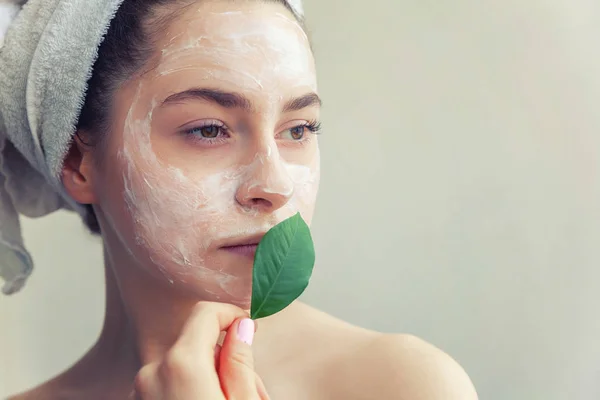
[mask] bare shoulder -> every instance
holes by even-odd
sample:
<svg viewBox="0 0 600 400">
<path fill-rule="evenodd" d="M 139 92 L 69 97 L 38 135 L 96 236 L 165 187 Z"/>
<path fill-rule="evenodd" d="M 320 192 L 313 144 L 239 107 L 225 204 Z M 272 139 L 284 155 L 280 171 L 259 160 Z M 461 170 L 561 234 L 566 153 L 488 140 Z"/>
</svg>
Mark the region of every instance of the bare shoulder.
<svg viewBox="0 0 600 400">
<path fill-rule="evenodd" d="M 34 388 L 8 398 L 7 400 L 57 400 L 88 399 L 90 400 L 98 397 L 92 396 L 90 391 L 86 390 L 87 386 L 87 378 L 91 375 L 83 373 L 74 366 L 61 374 L 45 382 Z"/>
<path fill-rule="evenodd" d="M 22 400 L 45 399 L 49 399 L 50 397 L 47 390 L 46 385 L 41 385 L 34 389 L 28 390 L 28 391 L 13 395 L 6 400 Z"/>
<path fill-rule="evenodd" d="M 355 382 L 345 395 L 358 399 L 379 398 L 405 400 L 477 400 L 477 393 L 465 370 L 450 356 L 434 346 L 412 335 L 400 334 L 379 334 L 366 335 L 362 345 L 354 351 L 349 351 L 346 359 L 341 360 L 340 373 L 346 377 L 346 382 Z"/>
<path fill-rule="evenodd" d="M 51 388 L 47 384 L 43 384 L 38 387 L 33 389 L 13 396 L 8 398 L 7 400 L 63 400 L 65 397 L 57 393 Z"/>
<path fill-rule="evenodd" d="M 309 365 L 319 371 L 320 393 L 326 393 L 325 398 L 342 398 L 351 400 L 372 399 L 423 400 L 477 400 L 477 394 L 471 381 L 464 369 L 450 356 L 436 347 L 412 335 L 402 334 L 385 334 L 365 329 L 348 323 L 315 309 L 303 305 L 298 308 L 304 322 L 302 326 L 313 325 L 302 336 L 307 345 L 304 354 L 312 354 L 319 360 Z M 327 376 L 326 381 L 321 378 Z"/>
<path fill-rule="evenodd" d="M 82 396 L 82 392 L 63 387 L 60 386 L 60 381 L 54 380 L 45 383 L 35 388 L 8 398 L 7 400 L 65 400 L 86 398 L 86 396 Z"/>
</svg>

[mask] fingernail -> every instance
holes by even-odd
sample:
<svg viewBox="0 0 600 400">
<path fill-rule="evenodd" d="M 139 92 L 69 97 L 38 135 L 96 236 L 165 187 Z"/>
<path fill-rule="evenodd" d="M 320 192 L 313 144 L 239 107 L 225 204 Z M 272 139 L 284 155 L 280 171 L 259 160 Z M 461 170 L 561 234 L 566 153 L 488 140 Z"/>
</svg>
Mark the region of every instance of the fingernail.
<svg viewBox="0 0 600 400">
<path fill-rule="evenodd" d="M 252 345 L 254 334 L 255 325 L 253 320 L 247 318 L 240 321 L 237 332 L 237 336 L 239 340 L 249 345 Z"/>
</svg>

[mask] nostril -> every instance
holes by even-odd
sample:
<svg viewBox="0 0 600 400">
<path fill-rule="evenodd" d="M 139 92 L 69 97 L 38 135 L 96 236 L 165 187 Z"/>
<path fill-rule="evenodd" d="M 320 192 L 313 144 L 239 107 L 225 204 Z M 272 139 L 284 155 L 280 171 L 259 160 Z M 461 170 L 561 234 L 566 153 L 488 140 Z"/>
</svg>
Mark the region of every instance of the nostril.
<svg viewBox="0 0 600 400">
<path fill-rule="evenodd" d="M 268 208 L 268 207 L 272 207 L 272 202 L 266 199 L 262 198 L 252 198 L 250 201 L 253 206 L 260 206 Z"/>
<path fill-rule="evenodd" d="M 289 200 L 294 191 L 284 190 L 282 189 L 287 189 L 288 185 L 284 185 L 279 182 L 261 182 L 261 184 L 251 182 L 251 183 L 241 186 L 236 194 L 236 200 L 243 208 L 250 208 L 264 212 L 272 212 L 284 206 Z M 263 183 L 270 183 L 270 185 L 266 185 Z"/>
</svg>

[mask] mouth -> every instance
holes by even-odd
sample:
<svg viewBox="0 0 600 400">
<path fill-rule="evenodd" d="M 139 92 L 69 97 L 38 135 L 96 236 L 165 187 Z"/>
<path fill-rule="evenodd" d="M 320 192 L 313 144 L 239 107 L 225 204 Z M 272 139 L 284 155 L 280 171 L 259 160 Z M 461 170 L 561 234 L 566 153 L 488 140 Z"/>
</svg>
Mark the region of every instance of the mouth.
<svg viewBox="0 0 600 400">
<path fill-rule="evenodd" d="M 242 238 L 233 238 L 229 240 L 220 247 L 221 250 L 224 250 L 230 253 L 246 257 L 254 258 L 260 240 L 264 237 L 265 233 L 261 233 L 259 234 Z"/>
<path fill-rule="evenodd" d="M 232 246 L 222 247 L 222 249 L 228 252 L 242 256 L 254 258 L 258 246 L 259 245 L 256 244 L 252 245 L 246 245 Z"/>
</svg>

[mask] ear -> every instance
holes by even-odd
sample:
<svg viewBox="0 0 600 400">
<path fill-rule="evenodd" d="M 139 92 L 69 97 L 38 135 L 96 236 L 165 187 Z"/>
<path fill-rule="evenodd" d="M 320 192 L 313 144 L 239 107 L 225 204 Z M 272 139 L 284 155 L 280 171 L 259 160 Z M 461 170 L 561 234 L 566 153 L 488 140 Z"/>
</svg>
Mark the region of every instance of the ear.
<svg viewBox="0 0 600 400">
<path fill-rule="evenodd" d="M 92 148 L 81 140 L 81 136 L 79 132 L 75 136 L 68 153 L 65 159 L 62 171 L 62 182 L 68 194 L 76 201 L 81 204 L 94 204 L 97 200 L 93 188 L 93 178 L 94 166 Z"/>
</svg>

